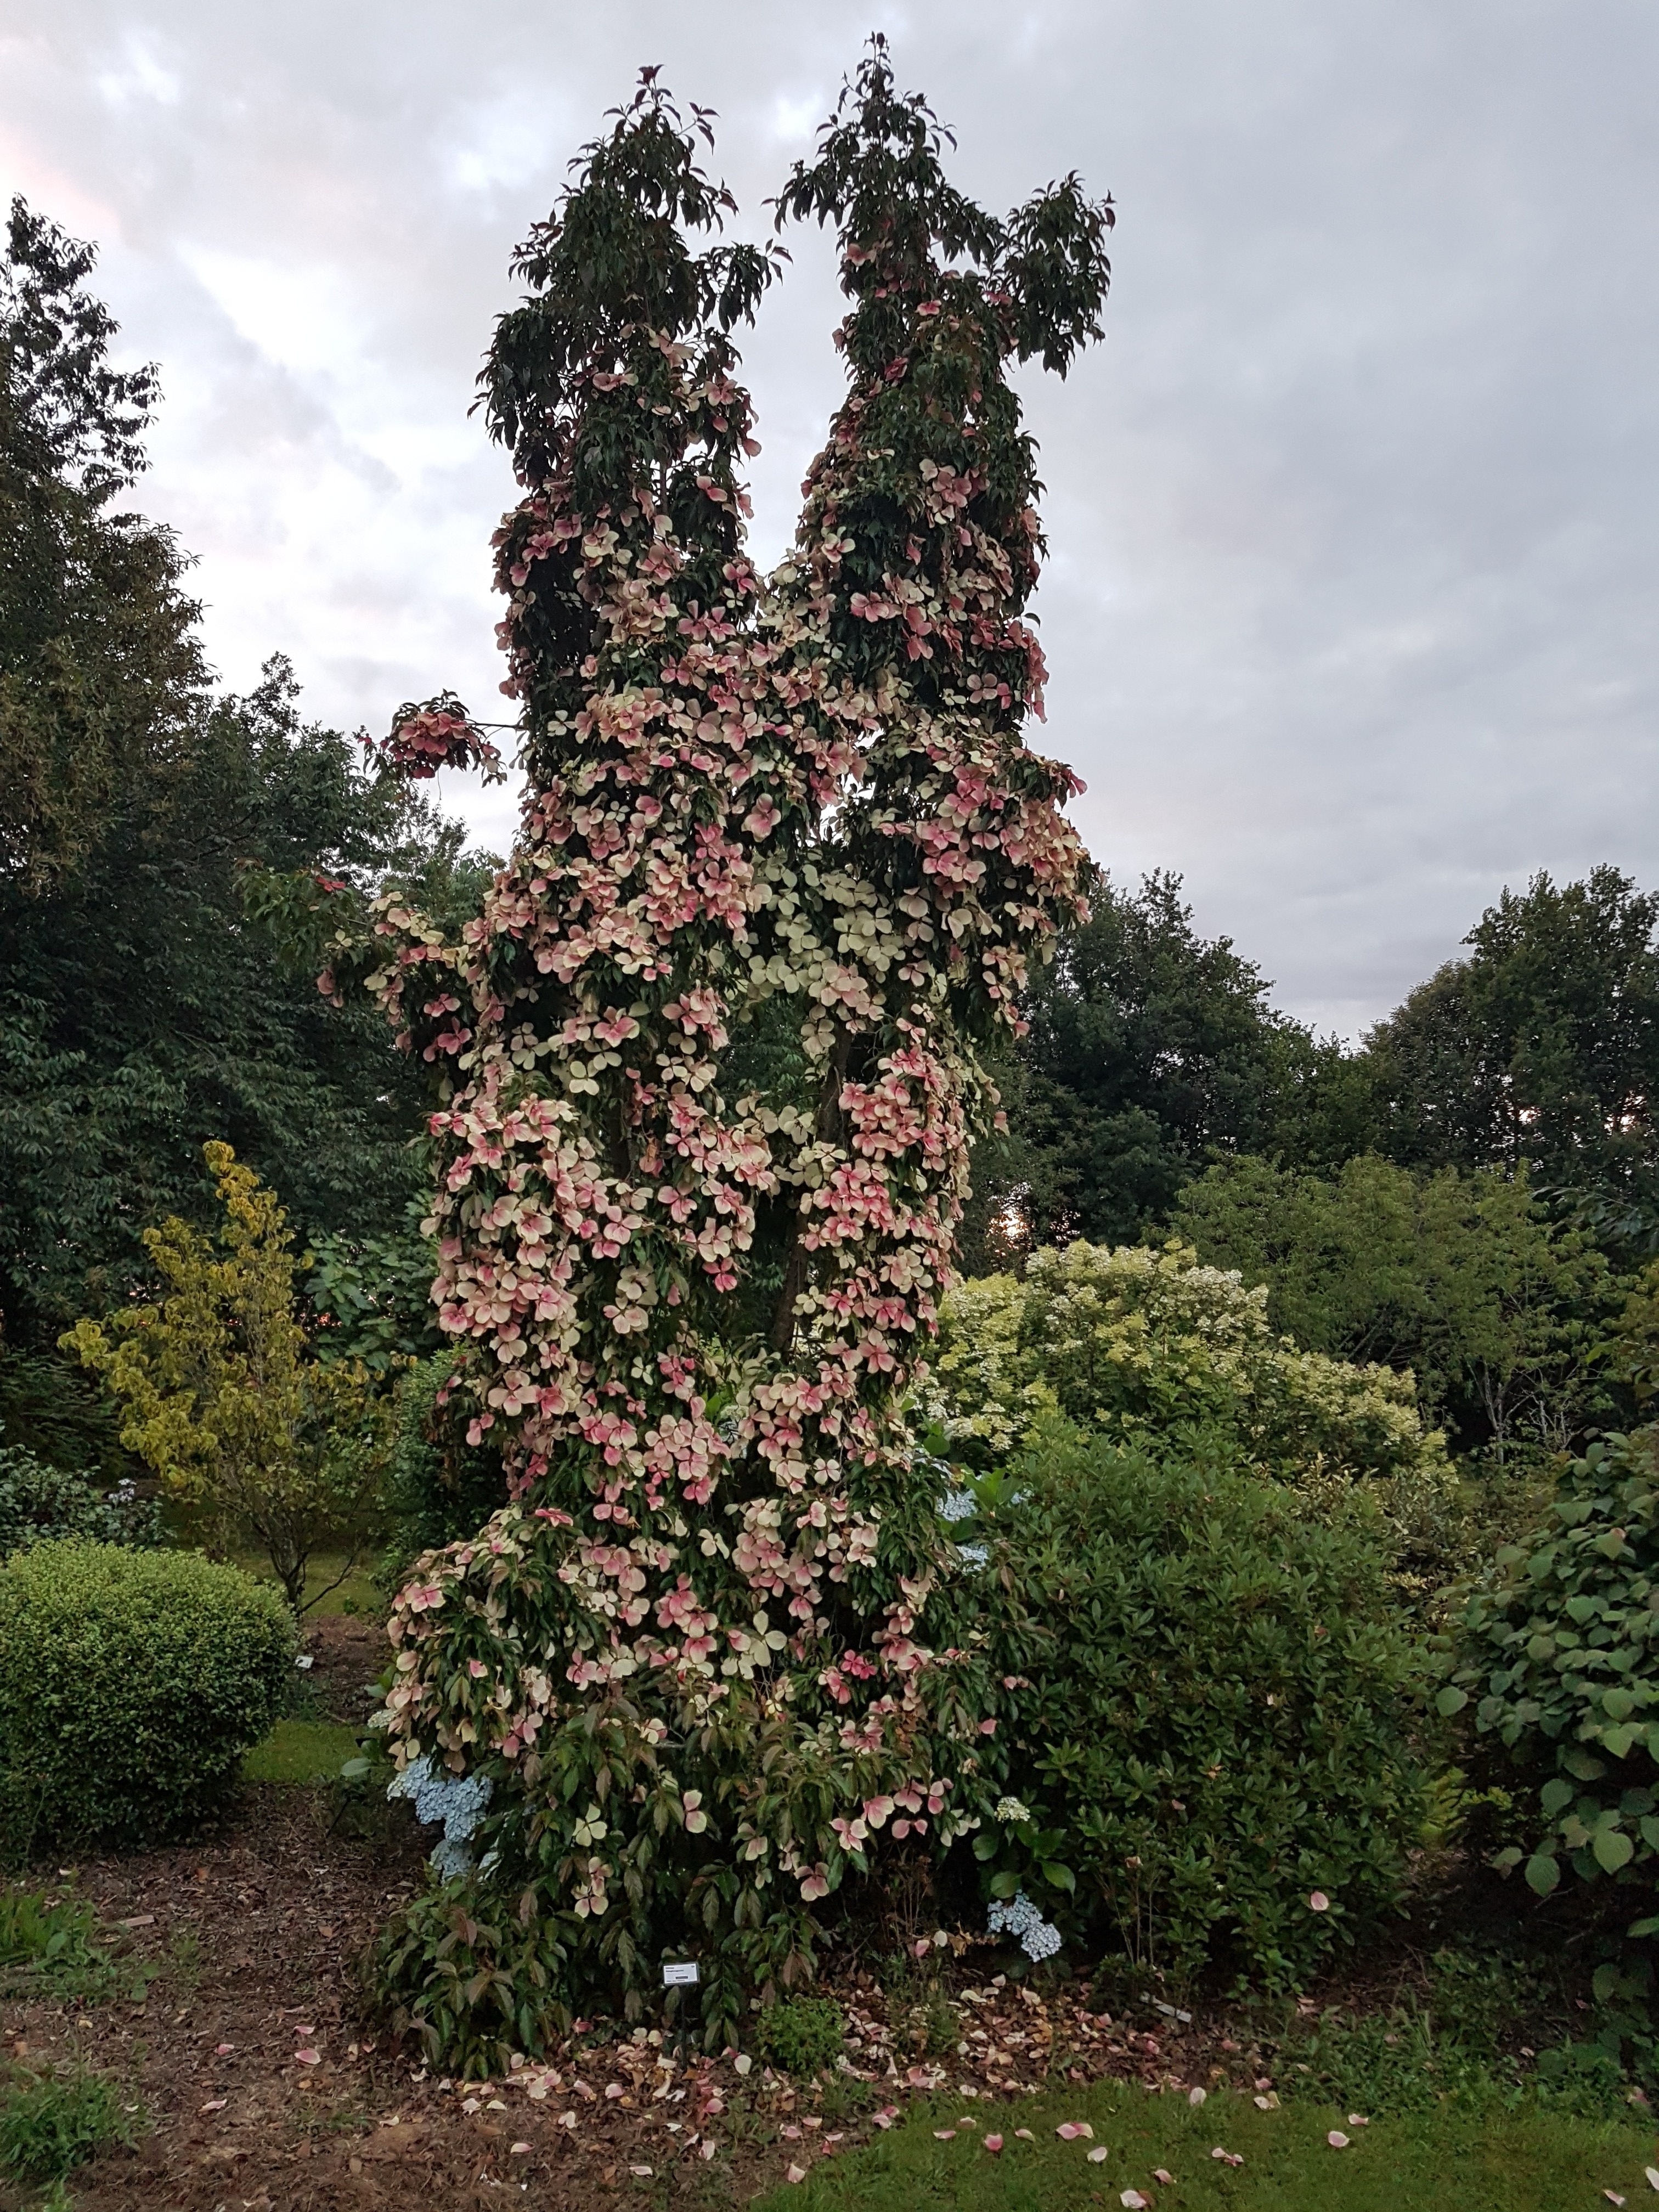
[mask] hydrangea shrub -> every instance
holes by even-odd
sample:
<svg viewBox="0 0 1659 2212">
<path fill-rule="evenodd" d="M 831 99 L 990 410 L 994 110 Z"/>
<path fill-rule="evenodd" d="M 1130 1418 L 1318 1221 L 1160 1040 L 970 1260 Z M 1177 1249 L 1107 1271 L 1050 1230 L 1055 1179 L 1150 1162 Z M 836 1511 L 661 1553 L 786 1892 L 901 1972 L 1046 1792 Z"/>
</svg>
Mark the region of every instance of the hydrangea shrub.
<svg viewBox="0 0 1659 2212">
<path fill-rule="evenodd" d="M 489 1862 L 590 2009 L 597 1984 L 637 2007 L 665 1955 L 700 1954 L 708 2033 L 724 2033 L 750 1987 L 805 1971 L 818 1902 L 892 1848 L 934 1847 L 972 1816 L 980 1745 L 998 1724 L 994 1687 L 965 1653 L 930 1641 L 930 1604 L 951 1558 L 901 1413 L 938 1326 L 974 1132 L 998 1111 L 980 1048 L 1016 1016 L 1027 962 L 1077 906 L 1078 842 L 1059 809 L 1076 781 L 1022 742 L 1043 671 L 1024 612 L 1041 553 L 1033 453 L 1006 369 L 1031 356 L 1060 371 L 1099 329 L 1109 214 L 1069 179 L 999 220 L 951 187 L 926 104 L 897 94 L 879 41 L 777 209 L 836 228 L 849 311 L 836 336 L 850 377 L 787 561 L 763 581 L 744 550 L 752 420 L 732 338 L 777 269 L 774 251 L 706 240 L 732 203 L 696 166 L 694 136 L 652 81 L 586 154 L 576 185 L 520 252 L 528 298 L 500 322 L 483 382 L 490 425 L 513 451 L 523 494 L 495 540 L 509 693 L 519 702 L 527 787 L 516 853 L 457 939 L 394 898 L 376 914 L 368 951 L 343 927 L 325 993 L 361 971 L 438 1086 L 435 1291 L 472 1437 L 501 1449 L 513 1495 L 476 1537 L 427 1556 L 392 1610 L 397 1673 L 384 1716 L 395 1758 L 489 1777 Z M 762 1082 L 747 1040 L 782 1040 Z"/>
</svg>

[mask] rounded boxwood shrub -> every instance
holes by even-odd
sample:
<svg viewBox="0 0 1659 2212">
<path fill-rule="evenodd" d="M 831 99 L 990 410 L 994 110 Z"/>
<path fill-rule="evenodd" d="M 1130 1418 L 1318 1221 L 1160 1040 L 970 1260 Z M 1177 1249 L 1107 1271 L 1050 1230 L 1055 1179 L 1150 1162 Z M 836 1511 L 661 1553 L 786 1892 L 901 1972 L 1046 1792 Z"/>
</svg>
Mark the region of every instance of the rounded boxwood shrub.
<svg viewBox="0 0 1659 2212">
<path fill-rule="evenodd" d="M 1001 1793 L 972 1843 L 993 1901 L 1045 1919 L 1071 1946 L 1124 1948 L 1137 1964 L 1188 1979 L 1207 1965 L 1261 1986 L 1294 1987 L 1314 1974 L 1332 1949 L 1398 1903 L 1425 1816 L 1425 1780 L 1412 1744 L 1425 1662 L 1389 1600 L 1383 1543 L 1363 1498 L 1334 1522 L 1315 1518 L 1294 1490 L 1242 1467 L 1235 1437 L 1188 1434 L 1181 1456 L 1056 1431 L 1043 1450 L 975 1485 L 976 1511 L 951 1528 L 964 1552 L 959 1641 L 987 1638 L 1001 1694 L 982 1754 L 985 1790 Z"/>
<path fill-rule="evenodd" d="M 134 1844 L 161 1839 L 197 1821 L 223 1801 L 244 1753 L 268 1733 L 279 1710 L 295 1650 L 294 1621 L 276 1593 L 241 1571 L 191 1555 L 64 1540 L 33 1545 L 0 1566 L 0 1828 L 15 1854 L 34 1844 L 99 1842 Z"/>
</svg>

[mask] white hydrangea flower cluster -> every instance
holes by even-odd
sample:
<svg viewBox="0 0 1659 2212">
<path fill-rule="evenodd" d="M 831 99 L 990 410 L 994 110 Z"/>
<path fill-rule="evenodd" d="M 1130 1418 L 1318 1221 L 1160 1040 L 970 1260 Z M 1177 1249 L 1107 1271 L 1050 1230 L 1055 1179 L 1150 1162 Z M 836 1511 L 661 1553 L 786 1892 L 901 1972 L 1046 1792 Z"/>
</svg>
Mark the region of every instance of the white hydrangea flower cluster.
<svg viewBox="0 0 1659 2212">
<path fill-rule="evenodd" d="M 948 1523 L 954 1523 L 971 1517 L 976 1510 L 976 1502 L 972 1492 L 965 1490 L 955 1490 L 946 1493 L 939 1507 L 940 1516 Z"/>
<path fill-rule="evenodd" d="M 1000 1798 L 994 1808 L 994 1817 L 1001 1823 L 1028 1822 L 1033 1818 L 1030 1812 L 1018 1798 L 1010 1796 Z"/>
<path fill-rule="evenodd" d="M 988 1925 L 991 1935 L 1006 1934 L 1017 1936 L 1027 1955 L 1036 1962 L 1055 1954 L 1062 1942 L 1058 1929 L 1043 1920 L 1038 1908 L 1021 1890 L 1009 1902 L 993 1901 L 988 1909 Z"/>
<path fill-rule="evenodd" d="M 492 1791 L 491 1778 L 477 1772 L 458 1776 L 434 1766 L 430 1754 L 412 1761 L 387 1787 L 388 1798 L 406 1798 L 413 1802 L 416 1819 L 423 1826 L 442 1824 L 444 1834 L 430 1855 L 429 1863 L 442 1880 L 471 1871 L 475 1861 L 469 1842 L 483 1818 Z"/>
</svg>

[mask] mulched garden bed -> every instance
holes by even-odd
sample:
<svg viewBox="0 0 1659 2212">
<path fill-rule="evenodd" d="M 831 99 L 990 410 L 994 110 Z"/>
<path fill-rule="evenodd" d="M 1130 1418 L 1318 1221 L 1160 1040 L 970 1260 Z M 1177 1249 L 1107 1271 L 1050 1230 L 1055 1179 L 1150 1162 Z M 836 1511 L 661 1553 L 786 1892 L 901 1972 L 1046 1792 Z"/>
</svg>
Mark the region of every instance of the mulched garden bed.
<svg viewBox="0 0 1659 2212">
<path fill-rule="evenodd" d="M 678 2062 L 657 2045 L 598 2029 L 502 2084 L 449 2083 L 362 2024 L 356 1966 L 375 1925 L 421 1879 L 421 1844 L 410 1822 L 367 1842 L 336 1826 L 328 1791 L 267 1785 L 245 1789 L 233 1823 L 187 1845 L 79 1866 L 73 1886 L 120 1935 L 124 1994 L 106 2002 L 0 2002 L 0 2055 L 40 2066 L 75 2055 L 117 2075 L 144 2105 L 152 2127 L 135 2152 L 113 2152 L 78 2172 L 71 2187 L 78 2212 L 325 2212 L 325 2208 L 467 2207 L 515 2201 L 574 2212 L 613 2193 L 643 2203 L 734 2206 L 869 2137 L 913 2096 L 945 2096 L 969 2113 L 979 2101 L 1114 2074 L 1161 2087 L 1249 2080 L 1252 2057 L 1214 2027 L 1163 2019 L 1158 2034 L 1131 2031 L 1092 2009 L 1085 1984 L 1044 1999 L 994 1975 L 994 1954 L 977 1942 L 938 1956 L 961 2017 L 958 2051 L 918 2059 L 918 2033 L 867 1975 L 826 1984 L 848 2016 L 852 2070 L 829 2081 L 796 2082 L 756 2059 Z M 319 1698 L 336 1717 L 361 1719 L 375 1637 L 367 1623 L 321 1621 L 313 1634 Z"/>
</svg>

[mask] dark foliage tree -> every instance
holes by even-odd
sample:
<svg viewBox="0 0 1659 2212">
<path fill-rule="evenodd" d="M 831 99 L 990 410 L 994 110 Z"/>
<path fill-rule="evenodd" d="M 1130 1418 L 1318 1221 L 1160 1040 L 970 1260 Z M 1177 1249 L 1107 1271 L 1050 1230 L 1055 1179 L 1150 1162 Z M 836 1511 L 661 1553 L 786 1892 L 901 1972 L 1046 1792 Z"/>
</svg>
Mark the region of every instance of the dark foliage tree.
<svg viewBox="0 0 1659 2212">
<path fill-rule="evenodd" d="M 1659 898 L 1609 865 L 1559 889 L 1542 872 L 1521 894 L 1506 890 L 1467 938 L 1469 957 L 1443 967 L 1369 1036 L 1364 1056 L 1373 1079 L 1377 1148 L 1409 1166 L 1529 1166 L 1535 1185 L 1598 1200 L 1609 1218 L 1653 1216 L 1659 1194 Z"/>
<path fill-rule="evenodd" d="M 1364 1077 L 1335 1044 L 1324 1044 L 1268 1004 L 1269 984 L 1226 937 L 1206 941 L 1196 932 L 1177 877 L 1158 872 L 1130 893 L 1097 875 L 1089 888 L 1092 918 L 1068 937 L 1052 967 L 1035 973 L 1025 1001 L 1030 1033 L 998 1071 L 1011 1113 L 1009 1138 L 983 1141 L 975 1159 L 975 1194 L 964 1248 L 969 1268 L 1003 1265 L 1023 1247 L 1062 1243 L 1077 1235 L 1106 1244 L 1133 1240 L 1164 1223 L 1181 1188 L 1214 1156 L 1275 1152 L 1310 1164 L 1343 1157 L 1364 1139 Z"/>
<path fill-rule="evenodd" d="M 153 370 L 116 371 L 106 358 L 116 325 L 84 287 L 94 254 L 15 202 L 0 274 L 0 1332 L 9 1345 L 45 1346 L 82 1310 L 122 1298 L 144 1271 L 140 1231 L 166 1212 L 204 1216 L 203 1143 L 223 1138 L 279 1190 L 302 1231 L 393 1229 L 418 1172 L 407 1147 L 420 1122 L 414 1075 L 368 1011 L 337 1018 L 268 933 L 250 926 L 241 890 L 246 862 L 375 885 L 391 871 L 417 877 L 439 908 L 460 862 L 457 838 L 392 775 L 367 769 L 346 738 L 301 722 L 292 673 L 278 660 L 247 699 L 212 698 L 182 577 L 185 562 L 168 532 L 110 506 L 143 467 L 142 436 L 157 394 Z"/>
</svg>

